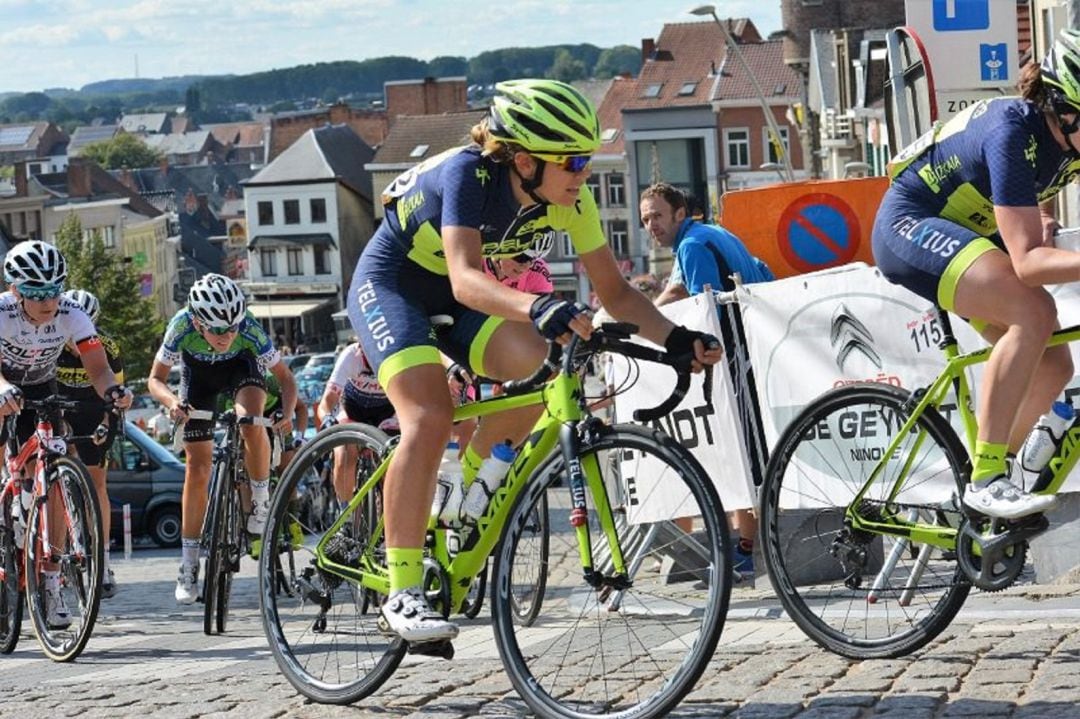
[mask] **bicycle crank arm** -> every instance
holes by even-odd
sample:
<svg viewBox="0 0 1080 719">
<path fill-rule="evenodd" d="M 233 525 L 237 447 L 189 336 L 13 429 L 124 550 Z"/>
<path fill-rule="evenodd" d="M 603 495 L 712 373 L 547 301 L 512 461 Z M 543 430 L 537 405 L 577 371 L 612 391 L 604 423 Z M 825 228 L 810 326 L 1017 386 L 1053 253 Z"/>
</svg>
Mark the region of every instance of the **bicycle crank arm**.
<svg viewBox="0 0 1080 719">
<path fill-rule="evenodd" d="M 455 651 L 453 645 L 450 640 L 441 640 L 421 643 L 409 643 L 408 648 L 408 653 L 417 655 L 428 656 L 450 660 L 454 658 Z"/>
</svg>

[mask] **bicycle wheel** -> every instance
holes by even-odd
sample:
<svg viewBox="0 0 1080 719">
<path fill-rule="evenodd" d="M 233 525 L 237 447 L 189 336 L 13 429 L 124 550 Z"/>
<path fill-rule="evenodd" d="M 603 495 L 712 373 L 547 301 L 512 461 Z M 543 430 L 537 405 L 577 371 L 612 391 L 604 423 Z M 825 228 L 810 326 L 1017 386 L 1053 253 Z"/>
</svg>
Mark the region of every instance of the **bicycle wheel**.
<svg viewBox="0 0 1080 719">
<path fill-rule="evenodd" d="M 513 686 L 537 715 L 548 717 L 657 717 L 666 715 L 693 688 L 713 654 L 725 620 L 731 589 L 728 528 L 723 508 L 711 482 L 695 459 L 667 435 L 637 426 L 598 427 L 583 443 L 580 455 L 584 467 L 597 467 L 610 498 L 622 483 L 631 488 L 630 520 L 651 522 L 652 540 L 636 554 L 626 556 L 627 580 L 622 588 L 590 585 L 583 580 L 575 529 L 569 525 L 570 489 L 557 480 L 563 475 L 561 455 L 547 471 L 542 467 L 528 482 L 512 508 L 493 568 L 492 610 L 497 646 Z M 546 587 L 534 624 L 523 625 L 511 600 L 519 557 L 535 551 L 531 545 L 543 536 L 530 528 L 543 501 L 548 504 L 550 557 L 546 567 Z M 589 533 L 594 549 L 607 543 L 594 511 L 589 512 Z M 684 516 L 693 526 L 689 533 L 669 519 Z M 603 500 L 585 492 L 590 509 Z M 606 462 L 608 452 L 616 452 L 621 462 Z M 663 570 L 653 571 L 653 559 L 663 559 Z"/>
<path fill-rule="evenodd" d="M 228 506 L 232 492 L 232 473 L 229 461 L 214 461 L 209 490 L 209 500 L 202 535 L 203 546 L 207 551 L 203 589 L 204 613 L 204 634 L 213 635 L 220 631 L 218 624 L 219 606 L 226 563 L 227 539 L 226 529 Z"/>
<path fill-rule="evenodd" d="M 361 448 L 361 455 L 381 452 L 387 437 L 377 429 L 355 424 L 337 426 L 321 432 L 297 453 L 274 493 L 265 532 L 266 539 L 259 563 L 259 591 L 264 630 L 280 670 L 298 691 L 315 702 L 348 704 L 371 694 L 393 674 L 408 649 L 404 640 L 383 634 L 378 627 L 380 596 L 346 579 L 317 567 L 315 554 L 316 538 L 309 538 L 301 547 L 286 543 L 288 534 L 281 529 L 301 520 L 289 501 L 302 477 L 314 463 L 327 460 L 335 447 L 351 445 Z M 330 543 L 327 549 L 341 564 L 355 564 L 369 561 L 377 567 L 385 566 L 380 538 L 377 491 L 367 493 Z M 288 569 L 273 560 L 282 552 L 291 552 L 293 561 Z M 357 482 L 364 483 L 371 465 L 359 461 Z M 304 534 L 314 534 L 311 527 L 304 526 Z M 282 583 L 281 572 L 289 572 Z M 289 591 L 278 591 L 283 583 Z"/>
<path fill-rule="evenodd" d="M 21 553 L 15 543 L 12 509 L 12 495 L 5 492 L 0 497 L 0 654 L 9 654 L 14 650 L 18 642 L 21 627 L 23 601 L 19 585 L 19 563 Z"/>
<path fill-rule="evenodd" d="M 33 629 L 45 654 L 54 661 L 63 662 L 72 660 L 80 654 L 89 639 L 100 605 L 104 552 L 100 515 L 95 492 L 88 474 L 81 462 L 69 457 L 52 458 L 48 483 L 50 490 L 47 503 L 36 500 L 29 511 L 25 555 L 26 596 Z M 58 600 L 68 611 L 68 623 L 49 623 L 49 604 Z M 44 534 L 48 522 L 48 547 Z M 60 517 L 60 522 L 48 521 Z"/>
<path fill-rule="evenodd" d="M 539 614 L 546 588 L 550 547 L 548 507 L 547 495 L 542 493 L 523 526 L 518 540 L 519 546 L 515 551 L 516 563 L 513 569 L 509 598 L 516 620 L 524 626 L 531 626 Z"/>
<path fill-rule="evenodd" d="M 772 453 L 762 488 L 761 526 L 767 569 L 785 609 L 798 626 L 819 645 L 844 656 L 860 659 L 902 656 L 924 646 L 949 625 L 971 590 L 954 555 L 901 537 L 852 530 L 844 515 L 863 485 L 871 481 L 859 508 L 860 516 L 881 521 L 889 518 L 955 528 L 963 517 L 956 507 L 961 478 L 967 475 L 967 453 L 953 429 L 939 413 L 929 408 L 891 456 L 883 463 L 881 457 L 910 413 L 904 408 L 910 393 L 888 385 L 852 385 L 827 393 L 809 405 L 786 428 Z"/>
<path fill-rule="evenodd" d="M 239 492 L 235 485 L 231 484 L 227 489 L 224 510 L 224 520 L 220 528 L 222 535 L 221 557 L 222 561 L 217 577 L 215 603 L 215 621 L 217 633 L 226 633 L 233 577 L 238 572 L 243 548 L 243 534 L 246 530 L 241 509 Z"/>
<path fill-rule="evenodd" d="M 486 563 L 484 567 L 476 577 L 469 589 L 464 603 L 462 607 L 461 612 L 466 618 L 473 619 L 477 617 L 482 609 L 484 597 L 487 589 L 487 577 L 489 569 Z"/>
</svg>

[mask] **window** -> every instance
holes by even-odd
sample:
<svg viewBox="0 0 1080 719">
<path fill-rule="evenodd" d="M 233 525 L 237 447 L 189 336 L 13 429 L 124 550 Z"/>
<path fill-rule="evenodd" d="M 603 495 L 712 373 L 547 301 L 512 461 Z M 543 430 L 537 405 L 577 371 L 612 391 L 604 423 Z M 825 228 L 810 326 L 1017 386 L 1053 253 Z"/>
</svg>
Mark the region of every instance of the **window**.
<svg viewBox="0 0 1080 719">
<path fill-rule="evenodd" d="M 689 81 L 683 83 L 680 88 L 678 95 L 683 96 L 688 96 L 693 95 L 696 90 L 698 83 L 697 81 Z"/>
<path fill-rule="evenodd" d="M 625 257 L 629 256 L 628 238 L 628 223 L 624 220 L 613 220 L 609 226 L 609 243 L 614 254 L 618 257 Z"/>
<path fill-rule="evenodd" d="M 262 276 L 269 277 L 277 276 L 276 261 L 276 249 L 262 249 L 260 252 L 260 264 Z"/>
<path fill-rule="evenodd" d="M 283 204 L 285 224 L 300 224 L 300 217 L 299 200 L 285 200 Z"/>
<path fill-rule="evenodd" d="M 331 274 L 330 265 L 330 258 L 328 248 L 317 245 L 314 249 L 314 263 L 316 275 L 324 275 Z"/>
<path fill-rule="evenodd" d="M 592 175 L 586 180 L 586 184 L 592 193 L 597 207 L 601 207 L 600 186 L 600 178 L 596 175 Z"/>
<path fill-rule="evenodd" d="M 748 128 L 733 128 L 724 130 L 724 140 L 726 151 L 726 164 L 728 168 L 750 168 L 750 152 L 749 132 Z"/>
<path fill-rule="evenodd" d="M 783 161 L 776 151 L 776 147 L 772 140 L 770 128 L 767 126 L 762 128 L 763 134 L 763 156 L 767 157 L 769 162 L 783 164 Z M 786 126 L 778 126 L 782 146 L 785 155 L 790 154 L 789 133 L 789 128 Z"/>
<path fill-rule="evenodd" d="M 326 223 L 326 200 L 322 198 L 314 198 L 310 200 L 310 205 L 311 223 Z"/>
<path fill-rule="evenodd" d="M 562 257 L 570 258 L 576 256 L 576 251 L 574 247 L 569 234 L 564 232 L 559 233 L 561 253 Z"/>
<path fill-rule="evenodd" d="M 621 173 L 610 173 L 607 177 L 607 194 L 608 206 L 613 207 L 623 207 L 626 205 L 625 184 L 624 175 Z"/>
<path fill-rule="evenodd" d="M 659 97 L 664 83 L 654 83 L 647 86 L 643 92 L 641 97 L 650 99 Z"/>
<path fill-rule="evenodd" d="M 299 248 L 287 248 L 287 271 L 290 276 L 303 275 L 303 265 L 302 250 Z"/>
<path fill-rule="evenodd" d="M 258 225 L 274 225 L 274 220 L 273 206 L 272 202 L 266 201 L 261 201 L 257 203 Z"/>
<path fill-rule="evenodd" d="M 417 144 L 409 154 L 409 158 L 420 158 L 427 152 L 429 148 L 429 144 Z"/>
</svg>

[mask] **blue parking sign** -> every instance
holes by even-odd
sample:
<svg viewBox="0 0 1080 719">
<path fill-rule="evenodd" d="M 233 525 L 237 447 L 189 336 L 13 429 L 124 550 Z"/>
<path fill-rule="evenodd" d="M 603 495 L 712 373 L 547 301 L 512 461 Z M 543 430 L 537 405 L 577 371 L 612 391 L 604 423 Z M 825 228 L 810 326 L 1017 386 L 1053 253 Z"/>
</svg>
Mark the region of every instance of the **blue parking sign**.
<svg viewBox="0 0 1080 719">
<path fill-rule="evenodd" d="M 980 80 L 999 82 L 1008 80 L 1007 43 L 992 44 L 986 43 L 980 43 Z"/>
<path fill-rule="evenodd" d="M 933 0 L 933 28 L 937 31 L 958 31 L 985 30 L 990 27 L 990 0 Z"/>
</svg>

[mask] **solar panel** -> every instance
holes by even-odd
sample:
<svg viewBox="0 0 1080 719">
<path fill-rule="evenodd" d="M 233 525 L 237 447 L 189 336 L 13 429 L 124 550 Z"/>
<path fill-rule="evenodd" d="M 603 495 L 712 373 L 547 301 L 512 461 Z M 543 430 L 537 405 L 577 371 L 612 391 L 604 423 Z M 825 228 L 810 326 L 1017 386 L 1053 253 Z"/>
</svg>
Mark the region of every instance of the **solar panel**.
<svg viewBox="0 0 1080 719">
<path fill-rule="evenodd" d="M 34 130 L 34 125 L 29 126 L 21 126 L 0 128 L 0 146 L 18 146 L 25 145 Z"/>
</svg>

